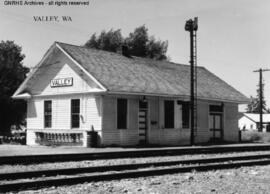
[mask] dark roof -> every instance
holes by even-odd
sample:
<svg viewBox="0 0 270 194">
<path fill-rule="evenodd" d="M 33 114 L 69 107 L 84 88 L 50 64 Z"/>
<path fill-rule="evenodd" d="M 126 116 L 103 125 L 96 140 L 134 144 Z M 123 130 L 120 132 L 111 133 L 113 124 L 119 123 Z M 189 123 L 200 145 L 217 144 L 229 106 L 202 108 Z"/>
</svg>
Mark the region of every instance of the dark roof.
<svg viewBox="0 0 270 194">
<path fill-rule="evenodd" d="M 108 91 L 115 92 L 141 93 L 159 95 L 186 96 L 190 96 L 190 66 L 164 61 L 160 61 L 137 57 L 126 57 L 120 54 L 99 50 L 86 48 L 81 46 L 76 46 L 57 42 L 57 44 L 82 66 L 104 86 Z M 244 102 L 248 101 L 248 98 L 205 68 L 203 67 L 198 67 L 197 70 L 198 79 L 197 88 L 197 94 L 198 98 L 217 100 Z"/>
</svg>

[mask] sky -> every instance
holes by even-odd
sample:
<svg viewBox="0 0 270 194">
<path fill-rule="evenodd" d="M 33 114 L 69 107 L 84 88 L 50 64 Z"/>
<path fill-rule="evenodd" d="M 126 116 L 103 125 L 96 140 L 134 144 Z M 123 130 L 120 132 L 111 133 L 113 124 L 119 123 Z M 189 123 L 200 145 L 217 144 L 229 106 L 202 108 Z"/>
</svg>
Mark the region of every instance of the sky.
<svg viewBox="0 0 270 194">
<path fill-rule="evenodd" d="M 25 55 L 24 66 L 33 67 L 39 62 L 46 51 L 54 41 L 58 41 L 78 45 L 83 45 L 90 37 L 94 32 L 99 34 L 102 30 L 117 29 L 121 29 L 122 34 L 126 36 L 137 27 L 144 24 L 149 30 L 149 34 L 161 39 L 169 41 L 168 54 L 172 62 L 185 64 L 189 64 L 189 33 L 184 30 L 185 21 L 195 17 L 199 17 L 199 28 L 197 33 L 198 55 L 198 65 L 205 67 L 248 97 L 256 95 L 256 91 L 259 80 L 259 74 L 252 71 L 261 68 L 270 68 L 270 24 L 269 20 L 270 16 L 270 0 L 166 0 L 89 0 L 89 6 L 55 6 L 51 5 L 39 6 L 16 6 L 4 5 L 4 0 L 0 4 L 0 40 L 14 40 L 16 44 L 22 46 L 22 51 Z M 73 22 L 35 22 L 32 16 L 70 16 Z M 265 85 L 265 97 L 268 107 L 270 107 L 270 71 L 263 74 Z M 38 1 L 49 2 L 49 0 L 36 0 Z"/>
</svg>

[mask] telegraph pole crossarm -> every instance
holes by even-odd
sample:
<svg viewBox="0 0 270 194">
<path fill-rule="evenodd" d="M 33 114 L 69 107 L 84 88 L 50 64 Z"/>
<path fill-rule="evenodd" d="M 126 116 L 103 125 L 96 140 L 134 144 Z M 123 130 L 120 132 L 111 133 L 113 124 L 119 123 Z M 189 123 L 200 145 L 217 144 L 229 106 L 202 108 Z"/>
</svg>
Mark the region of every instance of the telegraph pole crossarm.
<svg viewBox="0 0 270 194">
<path fill-rule="evenodd" d="M 257 70 L 252 71 L 255 72 L 259 72 L 259 95 L 260 111 L 260 118 L 259 131 L 262 132 L 263 130 L 263 91 L 262 89 L 263 85 L 262 80 L 263 80 L 262 76 L 262 72 L 269 71 L 270 71 L 270 69 L 263 69 L 261 68 Z"/>
</svg>

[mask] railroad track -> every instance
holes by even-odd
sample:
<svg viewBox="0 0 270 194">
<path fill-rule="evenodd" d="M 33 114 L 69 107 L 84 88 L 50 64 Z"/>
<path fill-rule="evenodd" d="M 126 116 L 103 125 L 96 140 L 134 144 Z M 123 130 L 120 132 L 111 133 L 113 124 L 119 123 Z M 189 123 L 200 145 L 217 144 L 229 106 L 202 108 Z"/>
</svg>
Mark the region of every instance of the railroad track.
<svg viewBox="0 0 270 194">
<path fill-rule="evenodd" d="M 129 158 L 147 157 L 154 156 L 169 156 L 190 154 L 200 154 L 219 153 L 242 152 L 247 151 L 245 152 L 252 151 L 266 151 L 266 150 L 270 151 L 270 144 L 264 144 L 254 145 L 242 144 L 244 145 L 216 146 L 194 147 L 167 148 L 157 148 L 143 149 L 133 150 L 119 151 L 103 152 L 81 153 L 62 154 L 34 155 L 9 156 L 0 156 L 0 165 L 5 164 L 24 164 L 39 163 L 52 162 L 75 161 L 91 160 L 106 159 Z"/>
<path fill-rule="evenodd" d="M 60 169 L 36 171 L 9 173 L 4 173 L 0 174 L 0 179 L 5 181 L 0 184 L 0 192 L 7 192 L 42 188 L 46 187 L 55 186 L 79 184 L 79 183 L 90 182 L 104 181 L 128 178 L 133 178 L 169 174 L 188 172 L 195 170 L 198 171 L 204 171 L 222 169 L 238 168 L 243 166 L 264 165 L 270 164 L 270 154 L 262 154 L 260 155 L 232 156 L 228 157 L 214 157 L 201 159 L 183 160 L 176 161 L 156 162 L 145 163 L 129 164 L 120 165 L 102 166 L 79 168 Z M 17 182 L 8 182 L 15 180 Z M 26 179 L 33 179 L 30 181 Z"/>
</svg>

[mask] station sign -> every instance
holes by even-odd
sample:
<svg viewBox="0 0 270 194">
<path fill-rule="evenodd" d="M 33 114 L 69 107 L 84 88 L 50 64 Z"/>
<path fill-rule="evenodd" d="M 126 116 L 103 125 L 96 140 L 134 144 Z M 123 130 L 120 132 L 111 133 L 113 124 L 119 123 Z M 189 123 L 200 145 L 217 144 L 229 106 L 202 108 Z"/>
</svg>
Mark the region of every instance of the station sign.
<svg viewBox="0 0 270 194">
<path fill-rule="evenodd" d="M 55 79 L 51 80 L 50 85 L 52 87 L 59 87 L 72 86 L 73 84 L 73 78 L 71 77 L 67 78 L 63 78 Z"/>
</svg>

